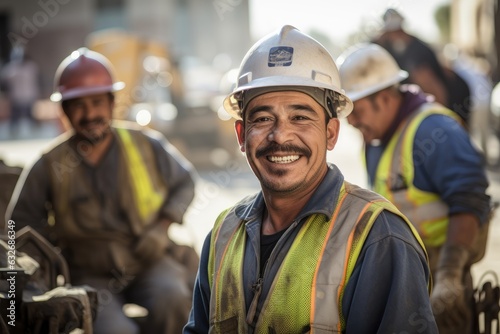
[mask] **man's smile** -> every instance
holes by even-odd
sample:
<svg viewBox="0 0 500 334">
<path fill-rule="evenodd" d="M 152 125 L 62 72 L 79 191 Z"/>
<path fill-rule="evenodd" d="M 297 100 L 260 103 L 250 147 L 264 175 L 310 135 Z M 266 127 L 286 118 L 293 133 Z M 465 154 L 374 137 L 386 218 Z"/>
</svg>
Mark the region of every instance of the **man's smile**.
<svg viewBox="0 0 500 334">
<path fill-rule="evenodd" d="M 282 164 L 286 164 L 291 163 L 298 160 L 300 157 L 300 155 L 289 155 L 283 156 L 269 155 L 271 156 L 267 156 L 267 160 L 274 163 Z"/>
</svg>

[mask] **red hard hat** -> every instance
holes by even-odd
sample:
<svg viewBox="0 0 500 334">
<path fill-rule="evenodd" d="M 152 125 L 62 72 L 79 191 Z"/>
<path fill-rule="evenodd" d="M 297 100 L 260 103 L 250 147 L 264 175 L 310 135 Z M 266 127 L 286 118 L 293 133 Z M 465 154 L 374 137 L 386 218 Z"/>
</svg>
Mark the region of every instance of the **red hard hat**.
<svg viewBox="0 0 500 334">
<path fill-rule="evenodd" d="M 113 75 L 113 70 L 112 65 L 108 59 L 101 54 L 86 48 L 80 48 L 64 59 L 61 63 L 56 71 L 54 82 L 55 89 L 50 99 L 55 102 L 96 94 L 108 92 L 114 92 L 121 89 L 126 85 L 122 82 L 115 82 Z"/>
</svg>

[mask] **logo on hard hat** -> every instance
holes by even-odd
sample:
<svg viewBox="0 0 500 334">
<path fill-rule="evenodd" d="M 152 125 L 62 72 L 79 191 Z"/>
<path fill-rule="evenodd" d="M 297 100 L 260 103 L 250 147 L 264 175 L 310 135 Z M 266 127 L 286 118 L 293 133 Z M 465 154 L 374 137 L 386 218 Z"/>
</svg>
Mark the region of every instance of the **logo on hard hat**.
<svg viewBox="0 0 500 334">
<path fill-rule="evenodd" d="M 292 47 L 278 46 L 280 47 L 275 47 L 271 48 L 269 52 L 268 65 L 270 67 L 286 66 L 290 66 L 292 63 L 293 49 Z"/>
</svg>

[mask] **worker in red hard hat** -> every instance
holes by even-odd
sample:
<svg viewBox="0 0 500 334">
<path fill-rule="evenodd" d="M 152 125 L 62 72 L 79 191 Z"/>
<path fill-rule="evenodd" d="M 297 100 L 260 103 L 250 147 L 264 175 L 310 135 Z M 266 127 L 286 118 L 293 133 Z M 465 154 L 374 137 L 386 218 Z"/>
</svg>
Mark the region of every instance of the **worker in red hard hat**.
<svg viewBox="0 0 500 334">
<path fill-rule="evenodd" d="M 52 101 L 56 102 L 99 93 L 114 92 L 122 89 L 125 85 L 124 83 L 115 81 L 111 64 L 108 59 L 99 53 L 83 48 L 82 48 L 71 53 L 59 66 L 55 75 L 55 91 L 50 97 Z"/>
<path fill-rule="evenodd" d="M 7 211 L 7 218 L 15 221 L 17 230 L 27 225 L 40 232 L 61 250 L 68 263 L 73 285 L 90 285 L 98 291 L 100 303 L 94 323 L 94 333 L 139 333 L 139 325 L 122 313 L 124 303 L 135 303 L 147 309 L 148 315 L 142 330 L 146 333 L 179 333 L 188 316 L 191 303 L 191 290 L 194 274 L 174 257 L 182 249 L 193 262 L 197 263 L 197 256 L 194 250 L 175 245 L 168 237 L 168 230 L 172 223 L 182 223 L 185 211 L 194 197 L 193 166 L 159 133 L 113 122 L 114 92 L 124 87 L 123 83 L 115 80 L 111 64 L 103 55 L 81 47 L 61 62 L 55 76 L 55 90 L 50 100 L 60 102 L 72 129 L 57 139 L 55 143 L 21 178 Z M 54 217 L 53 224 L 48 224 L 48 217 Z"/>
<path fill-rule="evenodd" d="M 105 100 L 109 99 L 111 103 L 114 103 L 114 96 L 112 93 L 122 89 L 125 85 L 123 82 L 115 81 L 111 63 L 103 55 L 85 48 L 81 48 L 63 60 L 56 71 L 54 84 L 55 90 L 50 99 L 55 102 L 62 102 L 63 109 L 77 135 L 85 137 L 92 143 L 106 139 L 109 141 L 110 137 L 105 137 L 112 117 L 110 108 L 98 109 L 102 112 L 94 115 L 87 113 L 85 116 L 80 113 L 68 113 L 68 103 L 64 101 L 79 99 L 83 99 L 90 96 Z M 89 122 L 89 118 L 94 117 L 93 122 Z M 103 142 L 102 148 L 106 147 Z"/>
</svg>

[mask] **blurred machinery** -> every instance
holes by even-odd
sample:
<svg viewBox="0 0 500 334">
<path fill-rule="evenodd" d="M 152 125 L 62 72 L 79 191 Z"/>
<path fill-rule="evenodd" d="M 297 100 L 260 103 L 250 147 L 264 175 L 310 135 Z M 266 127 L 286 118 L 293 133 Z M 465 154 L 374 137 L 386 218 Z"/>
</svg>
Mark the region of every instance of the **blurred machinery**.
<svg viewBox="0 0 500 334">
<path fill-rule="evenodd" d="M 116 93 L 116 118 L 134 121 L 140 125 L 150 127 L 161 132 L 197 167 L 221 167 L 233 157 L 237 147 L 234 130 L 228 131 L 228 122 L 222 122 L 210 108 L 208 96 L 213 94 L 219 87 L 205 87 L 196 90 L 195 83 L 214 76 L 214 71 L 209 68 L 180 66 L 163 43 L 142 38 L 134 34 L 119 29 L 108 29 L 94 32 L 88 36 L 86 44 L 88 48 L 101 53 L 107 57 L 115 67 L 117 80 L 125 82 L 126 86 L 123 90 Z"/>
<path fill-rule="evenodd" d="M 183 86 L 181 76 L 166 47 L 155 41 L 147 40 L 122 30 L 114 29 L 95 31 L 87 37 L 87 47 L 106 56 L 115 67 L 117 80 L 125 82 L 126 86 L 123 90 L 116 93 L 116 117 L 120 119 L 127 119 L 135 121 L 142 126 L 150 126 L 162 132 L 167 132 L 172 126 L 173 122 L 183 107 Z"/>
</svg>

